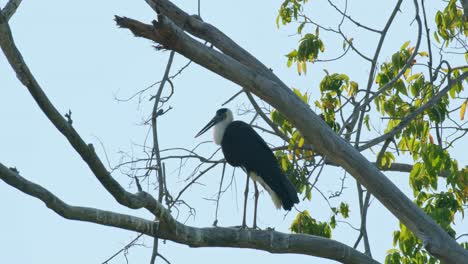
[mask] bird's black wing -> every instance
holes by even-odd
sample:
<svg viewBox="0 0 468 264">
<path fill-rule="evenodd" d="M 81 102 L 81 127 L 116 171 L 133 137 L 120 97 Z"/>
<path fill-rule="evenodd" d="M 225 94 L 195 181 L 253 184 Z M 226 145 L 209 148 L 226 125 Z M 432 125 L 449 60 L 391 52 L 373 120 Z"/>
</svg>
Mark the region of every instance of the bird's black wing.
<svg viewBox="0 0 468 264">
<path fill-rule="evenodd" d="M 289 210 L 294 204 L 298 202 L 297 192 L 292 184 L 283 173 L 279 166 L 276 158 L 271 150 L 266 143 L 251 126 L 244 122 L 240 121 L 233 121 L 226 129 L 221 144 L 223 152 L 228 163 L 234 166 L 241 166 L 249 172 L 253 171 L 280 197 L 284 208 Z"/>
</svg>

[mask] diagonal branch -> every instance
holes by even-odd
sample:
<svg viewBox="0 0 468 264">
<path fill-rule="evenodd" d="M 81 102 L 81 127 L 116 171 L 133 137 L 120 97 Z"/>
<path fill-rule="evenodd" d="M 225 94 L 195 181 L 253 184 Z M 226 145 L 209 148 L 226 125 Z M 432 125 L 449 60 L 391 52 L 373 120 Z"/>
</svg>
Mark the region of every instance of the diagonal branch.
<svg viewBox="0 0 468 264">
<path fill-rule="evenodd" d="M 93 208 L 74 206 L 68 205 L 59 198 L 45 188 L 22 177 L 16 172 L 0 163 L 0 179 L 7 183 L 9 185 L 21 191 L 26 194 L 34 197 L 44 202 L 46 206 L 58 214 L 67 219 L 81 221 L 90 222 L 102 225 L 115 227 L 142 233 L 152 236 L 155 222 L 132 216 Z"/>
<path fill-rule="evenodd" d="M 2 12 L 0 10 L 0 45 L 2 50 L 21 83 L 26 87 L 40 108 L 51 122 L 66 138 L 75 150 L 87 164 L 91 170 L 100 182 L 113 197 L 121 204 L 133 209 L 139 209 L 144 207 L 154 214 L 155 213 L 154 198 L 147 193 L 141 192 L 134 194 L 126 191 L 109 173 L 95 152 L 92 144 L 86 144 L 70 123 L 63 117 L 50 101 L 29 69 L 14 42 L 10 28 Z"/>
<path fill-rule="evenodd" d="M 372 32 L 381 34 L 382 32 L 381 30 L 377 30 L 369 27 L 363 24 L 362 24 L 355 20 L 351 18 L 352 17 L 348 15 L 337 7 L 332 1 L 328 0 L 328 3 L 339 13 L 344 17 L 346 18 L 356 25 L 356 26 L 361 27 L 367 30 Z"/>
<path fill-rule="evenodd" d="M 155 12 L 164 14 L 179 27 L 196 37 L 202 39 L 211 43 L 222 52 L 248 67 L 269 77 L 276 82 L 284 84 L 271 70 L 262 63 L 254 56 L 240 46 L 217 28 L 212 25 L 201 20 L 201 18 L 197 16 L 193 16 L 189 15 L 170 1 L 166 0 L 145 0 Z"/>
<path fill-rule="evenodd" d="M 289 142 L 289 138 L 283 132 L 279 130 L 278 126 L 271 121 L 260 108 L 259 106 L 252 95 L 251 95 L 249 91 L 245 91 L 245 93 L 247 97 L 253 106 L 256 111 L 269 126 L 274 130 L 275 134 L 276 135 L 283 139 L 284 141 Z"/>
<path fill-rule="evenodd" d="M 249 230 L 233 228 L 199 228 L 187 226 L 175 220 L 160 203 L 156 201 L 156 205 L 160 210 L 158 215 L 159 223 L 128 215 L 91 208 L 72 206 L 65 203 L 49 191 L 41 186 L 27 180 L 14 171 L 0 163 L 0 179 L 15 188 L 42 201 L 51 209 L 59 215 L 68 219 L 82 221 L 129 230 L 187 245 L 193 247 L 229 247 L 257 249 L 274 253 L 292 253 L 308 255 L 326 258 L 350 264 L 378 264 L 378 262 L 358 251 L 346 245 L 336 241 L 316 236 L 297 234 L 287 234 L 270 230 Z"/>
<path fill-rule="evenodd" d="M 130 29 L 135 35 L 156 41 L 165 47 L 175 51 L 225 78 L 234 82 L 250 91 L 277 109 L 300 130 L 305 139 L 315 147 L 320 154 L 330 158 L 345 169 L 363 185 L 403 223 L 421 239 L 429 252 L 443 261 L 451 263 L 459 263 L 468 258 L 468 253 L 433 220 L 408 198 L 387 178 L 358 151 L 337 135 L 328 127 L 322 119 L 318 116 L 287 87 L 262 74 L 251 69 L 230 57 L 215 50 L 206 47 L 186 34 L 167 17 L 161 14 L 152 26 L 128 18 L 116 17 L 116 21 L 119 26 Z"/>
<path fill-rule="evenodd" d="M 355 147 L 359 144 L 361 133 L 363 123 L 366 110 L 366 105 L 370 102 L 369 98 L 373 82 L 375 76 L 375 72 L 377 68 L 377 62 L 384 42 L 387 35 L 387 33 L 395 18 L 397 13 L 400 9 L 401 4 L 404 0 L 399 0 L 396 4 L 384 28 L 380 34 L 381 34 L 380 38 L 375 51 L 374 56 L 371 62 L 371 66 L 367 84 L 366 91 L 363 101 L 365 102 L 361 107 L 357 107 L 353 114 L 360 110 L 357 128 L 355 143 Z M 399 73 L 403 74 L 403 70 Z"/>
<path fill-rule="evenodd" d="M 152 132 L 153 140 L 153 148 L 152 153 L 156 158 L 157 173 L 158 187 L 158 202 L 161 203 L 164 195 L 167 197 L 168 193 L 164 193 L 165 185 L 165 178 L 166 176 L 163 172 L 163 165 L 161 161 L 161 155 L 159 147 L 158 132 L 158 126 L 157 119 L 160 114 L 158 110 L 162 92 L 165 84 L 169 79 L 169 74 L 172 64 L 174 57 L 175 52 L 171 50 L 169 57 L 163 77 L 156 95 L 154 99 L 155 100 L 152 112 L 151 121 Z M 150 262 L 150 264 L 154 264 L 157 256 L 158 256 L 158 250 L 159 240 L 156 238 L 154 238 L 153 246 L 153 250 Z"/>
</svg>

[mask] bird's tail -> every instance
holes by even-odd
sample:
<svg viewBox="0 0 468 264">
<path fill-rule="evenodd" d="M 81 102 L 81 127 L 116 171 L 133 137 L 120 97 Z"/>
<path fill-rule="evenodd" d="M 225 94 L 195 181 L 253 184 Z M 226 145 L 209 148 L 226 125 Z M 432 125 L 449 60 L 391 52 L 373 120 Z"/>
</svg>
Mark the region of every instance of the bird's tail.
<svg viewBox="0 0 468 264">
<path fill-rule="evenodd" d="M 299 203 L 299 200 L 296 189 L 289 179 L 285 176 L 282 170 L 278 167 L 271 168 L 270 166 L 269 170 L 262 171 L 258 174 L 255 172 L 250 172 L 249 175 L 253 180 L 260 183 L 267 191 L 269 193 L 276 208 L 279 209 L 282 207 L 286 210 L 291 210 L 295 203 Z M 265 177 L 267 175 L 270 177 Z"/>
<path fill-rule="evenodd" d="M 286 210 L 291 210 L 291 208 L 295 205 L 293 204 L 299 203 L 299 199 L 297 193 L 297 192 L 294 186 L 284 173 L 283 173 L 281 169 L 278 168 L 278 173 L 281 174 L 276 177 L 282 180 L 281 184 L 279 185 L 280 189 L 275 191 L 281 200 L 282 204 L 282 207 Z"/>
<path fill-rule="evenodd" d="M 295 205 L 293 204 L 299 203 L 299 200 L 296 189 L 293 185 L 285 175 L 284 174 L 282 178 L 284 182 L 283 184 L 284 188 L 284 195 L 281 197 L 282 201 L 282 205 L 285 210 L 291 210 L 291 208 Z"/>
</svg>

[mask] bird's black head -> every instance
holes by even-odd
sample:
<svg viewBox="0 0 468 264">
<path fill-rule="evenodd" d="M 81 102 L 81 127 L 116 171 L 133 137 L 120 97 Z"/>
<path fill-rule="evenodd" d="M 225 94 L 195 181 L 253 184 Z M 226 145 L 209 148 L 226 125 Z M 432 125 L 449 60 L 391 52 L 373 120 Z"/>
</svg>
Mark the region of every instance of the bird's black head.
<svg viewBox="0 0 468 264">
<path fill-rule="evenodd" d="M 216 114 L 214 118 L 201 130 L 200 131 L 195 137 L 197 137 L 201 135 L 207 131 L 212 127 L 218 123 L 219 123 L 227 119 L 229 119 L 226 121 L 231 122 L 232 120 L 232 112 L 227 108 L 221 108 L 216 111 Z"/>
<path fill-rule="evenodd" d="M 218 115 L 222 115 L 224 116 L 228 110 L 227 108 L 220 108 L 222 109 L 218 109 L 216 112 L 217 117 Z"/>
</svg>

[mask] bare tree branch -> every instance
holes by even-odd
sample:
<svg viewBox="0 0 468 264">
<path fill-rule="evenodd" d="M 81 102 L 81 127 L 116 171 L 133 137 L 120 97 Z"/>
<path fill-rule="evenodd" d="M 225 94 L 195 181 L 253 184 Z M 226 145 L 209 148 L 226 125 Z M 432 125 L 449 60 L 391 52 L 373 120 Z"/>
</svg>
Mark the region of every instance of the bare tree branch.
<svg viewBox="0 0 468 264">
<path fill-rule="evenodd" d="M 361 132 L 362 127 L 366 108 L 366 105 L 372 100 L 368 100 L 371 90 L 377 66 L 377 62 L 381 51 L 382 46 L 387 35 L 387 33 L 394 20 L 403 0 L 399 0 L 396 4 L 383 30 L 382 30 L 380 38 L 375 51 L 374 56 L 371 62 L 371 66 L 367 84 L 366 88 L 366 92 L 363 101 L 364 102 L 363 107 L 358 107 L 355 109 L 360 109 L 359 118 L 357 129 L 355 143 L 355 147 L 359 144 Z M 405 72 L 403 70 L 399 72 L 402 74 Z M 353 115 L 357 112 L 355 111 L 351 114 Z M 351 121 L 353 119 L 350 117 Z"/>
<path fill-rule="evenodd" d="M 263 231 L 259 230 L 249 230 L 233 228 L 198 228 L 187 226 L 175 220 L 165 208 L 157 201 L 159 223 L 132 216 L 91 208 L 71 206 L 65 203 L 53 194 L 41 186 L 27 180 L 12 170 L 0 163 L 0 179 L 17 189 L 44 202 L 52 210 L 63 217 L 68 219 L 88 222 L 125 229 L 195 247 L 229 247 L 259 249 L 273 253 L 294 253 L 321 257 L 351 264 L 374 264 L 378 262 L 354 249 L 337 241 L 316 236 L 297 234 L 286 234 L 270 230 Z"/>
<path fill-rule="evenodd" d="M 256 111 L 269 126 L 273 129 L 276 134 L 277 135 L 287 142 L 289 141 L 289 139 L 284 133 L 279 130 L 278 126 L 271 121 L 260 108 L 252 95 L 247 91 L 245 91 L 245 93 Z"/>
<path fill-rule="evenodd" d="M 18 78 L 28 90 L 36 102 L 44 113 L 56 128 L 64 135 L 75 150 L 87 164 L 97 178 L 110 194 L 121 204 L 133 209 L 146 208 L 151 212 L 155 213 L 154 203 L 149 202 L 155 199 L 143 191 L 137 194 L 128 193 L 109 173 L 102 162 L 95 153 L 94 148 L 92 144 L 86 144 L 70 123 L 65 119 L 53 105 L 47 97 L 27 66 L 15 44 L 8 23 L 0 11 L 0 45 L 6 57 L 13 69 L 16 73 Z"/>
<path fill-rule="evenodd" d="M 284 84 L 271 70 L 259 61 L 256 57 L 252 55 L 232 40 L 221 31 L 212 25 L 203 21 L 197 16 L 191 16 L 175 5 L 167 0 L 144 0 L 158 13 L 160 12 L 167 16 L 180 28 L 199 38 L 211 43 L 225 54 L 229 56 L 248 67 L 267 76 L 268 76 L 277 82 Z"/>
<path fill-rule="evenodd" d="M 165 189 L 165 184 L 164 186 L 166 176 L 163 172 L 163 166 L 161 160 L 159 145 L 157 125 L 157 119 L 160 115 L 159 105 L 161 97 L 162 92 L 165 84 L 169 79 L 169 74 L 172 64 L 175 53 L 174 51 L 171 51 L 169 57 L 163 77 L 156 95 L 154 99 L 154 104 L 152 112 L 151 120 L 153 139 L 153 149 L 152 153 L 156 158 L 157 173 L 158 189 L 158 202 L 162 203 L 163 198 Z M 158 250 L 159 240 L 155 236 L 153 244 L 153 250 L 150 262 L 150 264 L 154 264 L 157 256 L 159 255 Z"/>
<path fill-rule="evenodd" d="M 0 179 L 9 185 L 29 195 L 39 199 L 45 203 L 48 208 L 49 208 L 66 219 L 82 221 L 94 223 L 102 225 L 111 226 L 142 233 L 152 236 L 155 222 L 146 220 L 141 218 L 123 214 L 91 208 L 68 205 L 59 198 L 46 189 L 39 185 L 29 181 L 21 176 L 17 173 L 0 163 Z"/>
<path fill-rule="evenodd" d="M 124 252 L 134 245 L 134 244 L 145 234 L 141 233 L 129 243 L 122 248 L 104 261 L 103 260 L 102 264 L 108 264 L 110 260 L 111 260 L 117 256 L 121 253 Z"/>
<path fill-rule="evenodd" d="M 372 32 L 377 33 L 382 33 L 382 31 L 374 29 L 360 23 L 353 19 L 348 15 L 337 7 L 332 1 L 328 0 L 328 3 L 339 13 L 344 17 L 346 18 L 356 25 L 356 26 L 361 27 Z"/>
</svg>

